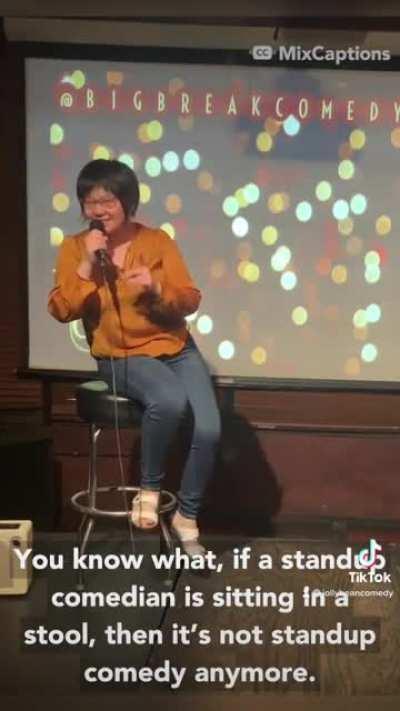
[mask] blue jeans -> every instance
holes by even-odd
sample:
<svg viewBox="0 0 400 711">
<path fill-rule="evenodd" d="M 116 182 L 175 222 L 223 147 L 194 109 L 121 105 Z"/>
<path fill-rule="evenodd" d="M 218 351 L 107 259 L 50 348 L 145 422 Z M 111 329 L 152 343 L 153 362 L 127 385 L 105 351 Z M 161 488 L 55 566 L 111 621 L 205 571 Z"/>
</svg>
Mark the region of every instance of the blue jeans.
<svg viewBox="0 0 400 711">
<path fill-rule="evenodd" d="M 141 355 L 115 359 L 116 384 L 118 393 L 141 403 L 143 407 L 141 457 L 141 487 L 152 490 L 160 490 L 162 481 L 164 464 L 169 447 L 181 423 L 187 418 L 191 421 L 191 441 L 178 494 L 179 510 L 185 517 L 196 518 L 202 502 L 204 492 L 214 468 L 216 451 L 220 436 L 220 418 L 210 377 L 206 366 L 193 340 L 190 336 L 183 350 L 173 356 L 150 357 Z M 112 387 L 112 373 L 109 359 L 98 359 L 99 375 Z"/>
</svg>

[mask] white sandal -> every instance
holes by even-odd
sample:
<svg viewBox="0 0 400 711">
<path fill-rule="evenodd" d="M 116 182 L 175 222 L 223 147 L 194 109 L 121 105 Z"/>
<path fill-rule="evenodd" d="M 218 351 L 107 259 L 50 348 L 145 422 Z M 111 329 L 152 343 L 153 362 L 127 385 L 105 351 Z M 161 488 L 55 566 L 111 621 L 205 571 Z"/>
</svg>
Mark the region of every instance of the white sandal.
<svg viewBox="0 0 400 711">
<path fill-rule="evenodd" d="M 158 525 L 159 519 L 158 512 L 159 508 L 160 492 L 151 490 L 140 489 L 137 495 L 133 498 L 131 516 L 132 523 L 138 528 L 143 529 L 150 529 L 154 528 Z"/>
<path fill-rule="evenodd" d="M 174 516 L 171 521 L 171 529 L 178 542 L 182 547 L 183 551 L 190 556 L 197 555 L 203 555 L 207 552 L 205 548 L 199 541 L 199 529 L 197 527 L 188 527 L 181 524 L 178 528 L 174 524 Z"/>
</svg>

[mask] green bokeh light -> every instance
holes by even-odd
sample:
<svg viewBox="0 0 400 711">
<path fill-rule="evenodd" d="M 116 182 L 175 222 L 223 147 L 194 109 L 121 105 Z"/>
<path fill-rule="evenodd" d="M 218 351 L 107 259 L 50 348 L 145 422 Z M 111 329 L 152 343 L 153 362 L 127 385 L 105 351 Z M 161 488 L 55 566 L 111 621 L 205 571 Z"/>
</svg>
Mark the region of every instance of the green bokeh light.
<svg viewBox="0 0 400 711">
<path fill-rule="evenodd" d="M 146 160 L 145 165 L 145 170 L 147 174 L 151 177 L 156 177 L 160 175 L 161 171 L 161 163 L 159 159 L 155 156 L 151 156 Z"/>
</svg>

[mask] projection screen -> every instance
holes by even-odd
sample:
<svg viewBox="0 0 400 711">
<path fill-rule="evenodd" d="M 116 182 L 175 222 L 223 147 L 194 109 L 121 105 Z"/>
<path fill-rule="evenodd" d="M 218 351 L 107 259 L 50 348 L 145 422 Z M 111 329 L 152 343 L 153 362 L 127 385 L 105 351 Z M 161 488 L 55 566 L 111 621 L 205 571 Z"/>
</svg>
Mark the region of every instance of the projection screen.
<svg viewBox="0 0 400 711">
<path fill-rule="evenodd" d="M 82 165 L 94 158 L 116 158 L 135 168 L 140 182 L 141 205 L 135 220 L 163 228 L 178 245 L 203 295 L 199 311 L 188 318 L 191 331 L 214 374 L 235 378 L 281 378 L 362 381 L 399 381 L 400 343 L 397 333 L 397 312 L 400 295 L 400 281 L 395 272 L 399 261 L 400 141 L 400 101 L 397 75 L 391 72 L 239 66 L 63 60 L 30 58 L 26 60 L 26 123 L 30 368 L 61 370 L 95 370 L 80 322 L 60 325 L 46 311 L 47 294 L 52 286 L 57 250 L 64 237 L 84 229 L 75 192 L 76 177 Z"/>
</svg>

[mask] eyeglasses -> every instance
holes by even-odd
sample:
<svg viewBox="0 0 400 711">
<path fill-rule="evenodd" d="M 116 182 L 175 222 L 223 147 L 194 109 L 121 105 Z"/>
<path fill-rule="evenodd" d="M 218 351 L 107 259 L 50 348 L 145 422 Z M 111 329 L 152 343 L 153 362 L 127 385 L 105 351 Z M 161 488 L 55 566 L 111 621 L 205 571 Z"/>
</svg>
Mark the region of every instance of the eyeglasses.
<svg viewBox="0 0 400 711">
<path fill-rule="evenodd" d="M 91 210 L 97 205 L 102 208 L 109 209 L 115 207 L 118 201 L 119 200 L 115 197 L 110 198 L 104 198 L 96 200 L 83 200 L 83 208 Z"/>
</svg>

